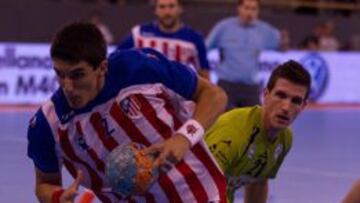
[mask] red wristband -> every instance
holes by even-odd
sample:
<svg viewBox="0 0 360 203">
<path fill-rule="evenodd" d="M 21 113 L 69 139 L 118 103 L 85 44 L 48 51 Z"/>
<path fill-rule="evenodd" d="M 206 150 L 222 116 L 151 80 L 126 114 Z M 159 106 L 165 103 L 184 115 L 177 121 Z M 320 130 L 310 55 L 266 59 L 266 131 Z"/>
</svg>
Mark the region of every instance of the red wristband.
<svg viewBox="0 0 360 203">
<path fill-rule="evenodd" d="M 51 203 L 60 203 L 60 199 L 61 195 L 65 192 L 64 191 L 63 189 L 59 189 L 59 190 L 54 191 L 51 198 Z"/>
</svg>

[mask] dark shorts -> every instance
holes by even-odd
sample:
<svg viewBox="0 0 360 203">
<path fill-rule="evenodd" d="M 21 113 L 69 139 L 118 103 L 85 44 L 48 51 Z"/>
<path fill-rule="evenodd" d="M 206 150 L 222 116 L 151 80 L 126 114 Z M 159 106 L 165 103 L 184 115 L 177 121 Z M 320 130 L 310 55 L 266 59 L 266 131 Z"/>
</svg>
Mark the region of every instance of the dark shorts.
<svg viewBox="0 0 360 203">
<path fill-rule="evenodd" d="M 238 107 L 252 106 L 255 105 L 260 104 L 260 89 L 259 85 L 249 85 L 244 83 L 238 82 L 231 82 L 220 79 L 217 84 L 222 88 L 223 88 L 226 93 L 228 97 L 227 111 L 228 110 Z"/>
</svg>

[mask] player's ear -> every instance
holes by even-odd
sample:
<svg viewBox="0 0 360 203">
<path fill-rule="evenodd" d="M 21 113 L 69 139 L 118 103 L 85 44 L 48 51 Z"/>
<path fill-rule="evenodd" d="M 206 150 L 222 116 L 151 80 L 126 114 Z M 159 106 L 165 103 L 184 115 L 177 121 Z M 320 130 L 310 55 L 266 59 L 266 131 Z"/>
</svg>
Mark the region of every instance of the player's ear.
<svg viewBox="0 0 360 203">
<path fill-rule="evenodd" d="M 103 77 L 107 72 L 108 68 L 108 62 L 106 59 L 102 61 L 99 66 L 100 72 L 100 73 Z"/>
<path fill-rule="evenodd" d="M 264 98 L 271 93 L 270 92 L 267 88 L 266 88 L 264 88 L 263 93 Z"/>
<path fill-rule="evenodd" d="M 269 89 L 265 88 L 263 90 L 263 102 L 266 103 L 269 97 L 270 93 Z"/>
</svg>

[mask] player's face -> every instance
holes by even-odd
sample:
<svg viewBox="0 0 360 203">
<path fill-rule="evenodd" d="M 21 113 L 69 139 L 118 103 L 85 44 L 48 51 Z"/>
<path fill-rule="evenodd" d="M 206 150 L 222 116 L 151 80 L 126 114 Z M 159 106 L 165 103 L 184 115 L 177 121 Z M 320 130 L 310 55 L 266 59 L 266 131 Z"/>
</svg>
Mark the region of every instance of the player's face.
<svg viewBox="0 0 360 203">
<path fill-rule="evenodd" d="M 85 61 L 81 61 L 78 63 L 68 63 L 62 60 L 58 59 L 53 59 L 54 69 L 56 73 L 57 78 L 61 88 L 69 104 L 72 108 L 77 109 L 84 107 L 92 100 L 95 98 L 103 86 L 104 82 L 105 75 L 107 68 L 106 61 L 102 62 L 97 69 L 94 70 L 92 66 Z"/>
<path fill-rule="evenodd" d="M 161 26 L 162 26 L 167 29 L 170 29 L 176 26 L 179 22 L 181 13 L 182 13 L 182 8 L 180 4 L 179 4 L 177 0 L 156 0 L 155 11 L 155 15 L 156 15 Z"/>
<path fill-rule="evenodd" d="M 266 129 L 272 129 L 279 130 L 287 127 L 293 122 L 298 115 L 304 108 L 306 104 L 305 96 L 306 94 L 307 88 L 304 86 L 296 84 L 288 80 L 281 78 L 279 78 L 276 82 L 273 89 L 270 91 L 266 89 L 264 95 L 264 106 L 263 110 L 264 112 L 263 116 Z"/>
<path fill-rule="evenodd" d="M 251 23 L 258 18 L 259 12 L 259 2 L 255 0 L 244 0 L 238 7 L 238 14 L 240 18 L 243 23 L 247 24 Z"/>
</svg>

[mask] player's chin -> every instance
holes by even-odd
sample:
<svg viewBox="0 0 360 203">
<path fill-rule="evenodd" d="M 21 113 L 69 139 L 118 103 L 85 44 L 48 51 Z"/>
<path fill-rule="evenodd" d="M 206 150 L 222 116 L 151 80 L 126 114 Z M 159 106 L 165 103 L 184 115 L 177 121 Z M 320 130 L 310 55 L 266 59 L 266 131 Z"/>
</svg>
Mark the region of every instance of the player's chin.
<svg viewBox="0 0 360 203">
<path fill-rule="evenodd" d="M 289 126 L 290 125 L 290 121 L 289 120 L 277 119 L 276 120 L 273 124 L 273 127 L 277 129 L 283 129 Z"/>
<path fill-rule="evenodd" d="M 83 100 L 77 97 L 75 98 L 70 98 L 69 97 L 68 102 L 71 108 L 76 109 L 78 109 L 83 108 L 86 104 Z"/>
<path fill-rule="evenodd" d="M 175 26 L 175 20 L 171 18 L 165 18 L 161 20 L 161 24 L 165 27 L 167 28 L 171 28 Z"/>
</svg>

